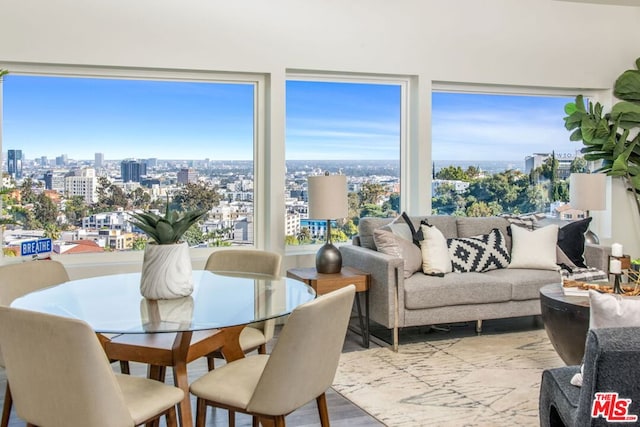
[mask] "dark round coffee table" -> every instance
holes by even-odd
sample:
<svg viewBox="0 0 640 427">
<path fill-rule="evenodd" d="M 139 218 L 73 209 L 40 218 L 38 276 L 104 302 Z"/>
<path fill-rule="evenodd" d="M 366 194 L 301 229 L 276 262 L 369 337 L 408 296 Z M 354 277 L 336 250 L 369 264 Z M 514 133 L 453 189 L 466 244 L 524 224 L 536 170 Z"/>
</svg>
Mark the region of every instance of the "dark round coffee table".
<svg viewBox="0 0 640 427">
<path fill-rule="evenodd" d="M 541 315 L 548 336 L 554 348 L 558 354 L 567 365 L 578 365 L 582 363 L 587 333 L 589 327 L 590 309 L 588 296 L 565 296 L 560 283 L 543 286 L 540 290 Z"/>
</svg>

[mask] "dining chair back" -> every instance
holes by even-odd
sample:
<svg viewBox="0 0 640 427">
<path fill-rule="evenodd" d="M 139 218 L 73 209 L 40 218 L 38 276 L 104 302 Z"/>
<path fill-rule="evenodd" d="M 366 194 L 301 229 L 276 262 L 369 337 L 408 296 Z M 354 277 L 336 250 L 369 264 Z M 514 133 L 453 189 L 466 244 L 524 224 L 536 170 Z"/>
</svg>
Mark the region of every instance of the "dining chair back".
<svg viewBox="0 0 640 427">
<path fill-rule="evenodd" d="M 206 374 L 191 384 L 191 391 L 197 398 L 197 426 L 205 426 L 206 405 L 229 409 L 230 418 L 237 411 L 250 414 L 257 418 L 268 418 L 278 426 L 284 426 L 284 416 L 316 398 L 322 426 L 329 426 L 325 393 L 332 383 L 336 372 L 348 324 L 355 293 L 355 285 L 349 286 L 326 294 L 297 308 L 292 312 L 278 337 L 271 355 L 253 355 L 233 361 Z"/>
<path fill-rule="evenodd" d="M 205 269 L 217 273 L 230 273 L 253 274 L 267 275 L 275 278 L 280 275 L 281 261 L 282 258 L 280 254 L 263 250 L 229 249 L 224 249 L 213 252 L 206 261 Z M 245 353 L 250 352 L 257 349 L 259 353 L 266 354 L 266 343 L 273 338 L 275 327 L 275 320 L 268 320 L 262 322 L 254 323 L 246 327 L 242 332 L 240 336 L 240 346 Z"/>
<path fill-rule="evenodd" d="M 51 260 L 39 260 L 33 261 L 21 262 L 0 266 L 0 305 L 7 306 L 11 304 L 15 299 L 24 295 L 43 288 L 55 285 L 68 281 L 69 277 L 64 265 L 57 261 Z"/>
<path fill-rule="evenodd" d="M 222 249 L 211 253 L 206 262 L 205 269 L 214 272 L 235 272 L 261 274 L 276 276 L 280 276 L 281 258 L 280 254 L 264 250 L 226 249 Z"/>
<path fill-rule="evenodd" d="M 56 285 L 68 281 L 69 277 L 63 264 L 53 260 L 39 260 L 35 261 L 21 262 L 0 266 L 0 306 L 8 306 L 17 298 L 29 293 L 46 287 Z M 2 416 L 0 420 L 0 427 L 7 427 L 9 421 L 12 404 L 12 396 L 8 381 L 7 381 L 3 406 Z M 4 363 L 1 348 L 0 349 L 0 367 L 4 367 Z"/>
<path fill-rule="evenodd" d="M 184 396 L 183 390 L 145 378 L 114 374 L 97 336 L 88 324 L 80 320 L 0 306 L 0 344 L 3 348 L 7 376 L 10 381 L 17 415 L 31 425 L 43 427 L 75 427 L 85 426 L 102 427 L 135 426 L 167 414 L 167 426 L 176 426 L 175 406 Z"/>
</svg>

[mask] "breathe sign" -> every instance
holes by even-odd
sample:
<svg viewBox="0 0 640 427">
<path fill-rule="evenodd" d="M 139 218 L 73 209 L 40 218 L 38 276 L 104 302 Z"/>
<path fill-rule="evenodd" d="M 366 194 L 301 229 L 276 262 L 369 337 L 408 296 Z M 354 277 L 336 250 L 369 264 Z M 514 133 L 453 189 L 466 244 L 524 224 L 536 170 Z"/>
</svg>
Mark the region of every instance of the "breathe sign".
<svg viewBox="0 0 640 427">
<path fill-rule="evenodd" d="M 23 242 L 21 244 L 21 256 L 28 256 L 37 255 L 43 253 L 47 253 L 52 251 L 52 239 L 47 238 Z"/>
</svg>

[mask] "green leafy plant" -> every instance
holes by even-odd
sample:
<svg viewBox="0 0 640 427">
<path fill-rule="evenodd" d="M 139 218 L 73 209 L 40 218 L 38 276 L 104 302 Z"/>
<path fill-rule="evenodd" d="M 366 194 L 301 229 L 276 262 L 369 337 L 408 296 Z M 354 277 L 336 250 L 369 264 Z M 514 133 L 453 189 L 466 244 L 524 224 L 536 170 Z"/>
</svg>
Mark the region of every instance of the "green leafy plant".
<svg viewBox="0 0 640 427">
<path fill-rule="evenodd" d="M 167 203 L 166 211 L 164 216 L 158 215 L 152 212 L 132 213 L 133 220 L 129 220 L 130 223 L 144 231 L 147 235 L 157 243 L 161 245 L 174 244 L 179 242 L 186 231 L 206 214 L 207 210 L 200 210 L 188 211 L 180 213 L 175 211 L 170 212 L 169 203 Z"/>
<path fill-rule="evenodd" d="M 587 107 L 582 95 L 577 96 L 575 102 L 565 104 L 565 128 L 572 132 L 570 137 L 571 141 L 582 141 L 584 146 L 581 150 L 586 161 L 602 161 L 600 168 L 595 172 L 601 172 L 613 177 L 618 177 L 624 180 L 628 190 L 633 194 L 640 215 L 640 76 L 640 57 L 635 62 L 637 70 L 625 70 L 617 79 L 614 86 L 614 95 L 621 100 L 613 106 L 610 112 L 605 113 L 602 104 L 589 102 Z"/>
</svg>

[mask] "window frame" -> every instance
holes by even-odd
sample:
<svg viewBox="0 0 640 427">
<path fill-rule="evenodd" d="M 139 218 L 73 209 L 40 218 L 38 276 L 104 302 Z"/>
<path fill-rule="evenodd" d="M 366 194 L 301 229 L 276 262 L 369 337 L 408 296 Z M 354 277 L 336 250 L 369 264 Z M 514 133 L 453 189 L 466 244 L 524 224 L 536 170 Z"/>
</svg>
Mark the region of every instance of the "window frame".
<svg viewBox="0 0 640 427">
<path fill-rule="evenodd" d="M 80 78 L 97 78 L 131 80 L 173 81 L 232 84 L 253 84 L 253 162 L 254 184 L 254 239 L 252 247 L 263 248 L 267 245 L 267 218 L 270 207 L 269 200 L 265 196 L 268 168 L 265 151 L 266 141 L 266 112 L 267 92 L 265 75 L 256 73 L 226 72 L 182 69 L 159 69 L 128 67 L 110 67 L 17 63 L 3 63 L 2 68 L 6 68 L 14 75 Z M 93 254 L 79 254 L 64 258 L 64 264 L 88 266 L 114 263 L 138 265 L 142 259 L 143 251 L 126 251 L 120 252 Z M 212 248 L 190 248 L 192 259 L 199 261 L 206 259 Z M 3 152 L 2 130 L 3 82 L 0 78 L 0 153 Z M 3 244 L 3 236 L 0 236 L 0 244 Z M 5 257 L 1 253 L 0 260 Z"/>
<path fill-rule="evenodd" d="M 417 95 L 417 78 L 407 75 L 355 73 L 337 73 L 292 69 L 287 71 L 284 79 L 285 87 L 287 82 L 293 80 L 326 83 L 342 83 L 400 86 L 400 100 L 399 147 L 399 161 L 400 211 L 407 210 L 409 206 L 407 193 L 404 188 L 411 188 L 411 167 L 409 161 L 410 140 L 412 135 L 416 136 L 417 123 L 412 120 L 411 107 L 416 101 L 412 98 Z M 321 243 L 302 245 L 284 245 L 286 255 L 294 255 L 314 253 L 323 245 Z M 286 163 L 286 134 L 285 136 L 284 162 Z M 335 243 L 337 247 L 343 244 L 350 244 L 350 242 Z M 281 210 L 285 213 L 284 202 Z"/>
<path fill-rule="evenodd" d="M 599 102 L 604 105 L 612 105 L 613 98 L 611 88 L 593 88 L 589 89 L 565 87 L 549 87 L 485 84 L 444 81 L 432 81 L 430 97 L 436 92 L 443 92 L 477 94 L 535 96 L 570 97 L 574 98 L 578 95 L 582 95 L 594 102 Z M 606 186 L 607 198 L 607 208 L 603 211 L 589 213 L 594 218 L 590 228 L 603 238 L 609 238 L 612 234 L 612 181 L 608 177 Z M 432 172 L 428 174 L 429 207 L 431 213 L 432 181 Z M 433 138 L 430 142 L 429 165 L 433 164 L 432 154 Z M 430 116 L 433 112 L 431 103 Z M 567 130 L 567 140 L 570 134 Z"/>
</svg>

